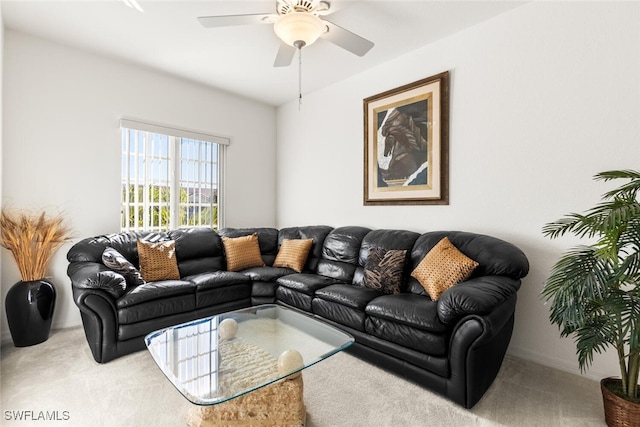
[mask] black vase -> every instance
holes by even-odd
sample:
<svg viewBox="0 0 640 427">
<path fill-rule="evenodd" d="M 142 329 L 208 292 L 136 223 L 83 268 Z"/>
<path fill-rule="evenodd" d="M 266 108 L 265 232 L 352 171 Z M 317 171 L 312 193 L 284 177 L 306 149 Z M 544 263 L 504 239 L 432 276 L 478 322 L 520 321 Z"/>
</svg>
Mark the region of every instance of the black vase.
<svg viewBox="0 0 640 427">
<path fill-rule="evenodd" d="M 15 346 L 22 347 L 38 344 L 47 340 L 50 332 L 55 303 L 56 292 L 52 282 L 43 279 L 32 281 L 21 281 L 13 285 L 6 294 L 5 305 L 9 329 Z"/>
</svg>

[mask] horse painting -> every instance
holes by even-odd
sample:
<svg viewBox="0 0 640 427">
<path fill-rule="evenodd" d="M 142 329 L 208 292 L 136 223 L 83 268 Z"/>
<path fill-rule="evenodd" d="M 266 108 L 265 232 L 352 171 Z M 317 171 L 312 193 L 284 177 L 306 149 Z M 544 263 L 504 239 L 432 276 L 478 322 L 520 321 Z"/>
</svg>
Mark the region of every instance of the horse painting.
<svg viewBox="0 0 640 427">
<path fill-rule="evenodd" d="M 406 185 L 422 185 L 427 184 L 428 147 L 427 118 L 427 100 L 422 100 L 414 103 L 380 112 L 378 116 L 379 123 L 378 136 L 378 187 Z"/>
</svg>

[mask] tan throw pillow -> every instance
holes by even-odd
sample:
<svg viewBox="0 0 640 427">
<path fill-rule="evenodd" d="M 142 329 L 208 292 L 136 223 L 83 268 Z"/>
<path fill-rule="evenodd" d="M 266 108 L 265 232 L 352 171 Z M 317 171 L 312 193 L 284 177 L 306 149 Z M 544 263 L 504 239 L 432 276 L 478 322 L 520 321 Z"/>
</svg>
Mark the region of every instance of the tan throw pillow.
<svg viewBox="0 0 640 427">
<path fill-rule="evenodd" d="M 280 267 L 289 268 L 301 273 L 304 267 L 314 239 L 284 239 L 281 245 L 273 265 L 275 267 Z"/>
<path fill-rule="evenodd" d="M 433 301 L 436 301 L 444 291 L 469 277 L 473 271 L 479 264 L 462 253 L 445 237 L 432 248 L 414 270 L 411 275 L 419 281 Z"/>
<path fill-rule="evenodd" d="M 265 265 L 260 252 L 258 237 L 256 233 L 251 235 L 234 238 L 222 237 L 227 263 L 227 271 L 238 271 L 254 267 L 261 267 Z"/>
<path fill-rule="evenodd" d="M 178 268 L 174 241 L 148 242 L 138 239 L 137 244 L 140 266 L 140 272 L 143 278 L 146 282 L 150 282 L 164 280 L 179 280 L 180 276 Z"/>
</svg>

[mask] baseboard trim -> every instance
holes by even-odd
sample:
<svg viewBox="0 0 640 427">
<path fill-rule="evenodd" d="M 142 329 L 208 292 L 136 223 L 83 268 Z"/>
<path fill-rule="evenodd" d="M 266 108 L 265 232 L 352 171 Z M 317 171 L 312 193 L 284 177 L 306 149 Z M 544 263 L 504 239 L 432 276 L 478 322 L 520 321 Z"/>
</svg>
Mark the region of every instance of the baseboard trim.
<svg viewBox="0 0 640 427">
<path fill-rule="evenodd" d="M 543 365 L 549 367 L 581 376 L 597 381 L 599 381 L 603 378 L 613 376 L 610 372 L 608 373 L 590 369 L 583 373 L 577 365 L 577 360 L 569 362 L 563 359 L 553 357 L 516 346 L 510 346 L 507 352 L 508 355 Z"/>
</svg>

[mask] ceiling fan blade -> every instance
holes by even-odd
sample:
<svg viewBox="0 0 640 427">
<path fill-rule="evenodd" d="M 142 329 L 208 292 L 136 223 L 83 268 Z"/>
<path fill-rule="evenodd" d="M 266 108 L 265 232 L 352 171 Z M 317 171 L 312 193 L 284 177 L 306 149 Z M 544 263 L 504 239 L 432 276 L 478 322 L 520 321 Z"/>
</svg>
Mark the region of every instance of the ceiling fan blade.
<svg viewBox="0 0 640 427">
<path fill-rule="evenodd" d="M 277 53 L 276 58 L 273 65 L 275 67 L 285 67 L 290 65 L 297 49 L 294 47 L 282 42 Z"/>
<path fill-rule="evenodd" d="M 331 22 L 323 18 L 323 22 L 328 26 L 328 31 L 320 36 L 321 37 L 359 56 L 364 56 L 374 45 L 374 43 Z"/>
<path fill-rule="evenodd" d="M 272 14 L 248 14 L 246 15 L 235 15 L 213 16 L 199 17 L 197 18 L 201 25 L 206 28 L 247 25 L 256 24 L 266 24 L 274 22 L 271 20 Z"/>
</svg>

